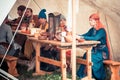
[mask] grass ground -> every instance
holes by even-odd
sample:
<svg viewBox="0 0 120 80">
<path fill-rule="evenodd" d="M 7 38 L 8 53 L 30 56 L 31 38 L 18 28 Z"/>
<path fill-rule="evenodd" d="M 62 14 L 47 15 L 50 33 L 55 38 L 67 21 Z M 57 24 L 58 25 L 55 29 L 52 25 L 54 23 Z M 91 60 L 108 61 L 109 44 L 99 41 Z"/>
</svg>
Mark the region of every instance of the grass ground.
<svg viewBox="0 0 120 80">
<path fill-rule="evenodd" d="M 57 71 L 53 72 L 53 74 L 48 74 L 40 76 L 32 76 L 32 73 L 34 73 L 34 70 L 27 72 L 27 67 L 22 65 L 17 65 L 17 69 L 20 76 L 16 78 L 18 78 L 20 80 L 62 80 L 61 73 L 62 72 L 55 72 Z M 110 73 L 109 69 L 106 69 L 107 75 L 107 76 L 105 80 L 110 80 Z M 67 78 L 71 79 L 71 75 L 69 72 L 67 75 Z M 7 69 L 7 66 L 5 67 L 6 64 L 3 65 L 5 66 L 1 67 L 5 70 Z M 0 80 L 5 80 L 7 79 L 2 79 L 0 76 Z M 78 78 L 77 76 L 77 80 L 81 80 Z"/>
<path fill-rule="evenodd" d="M 20 75 L 18 78 L 18 79 L 23 80 L 62 80 L 61 73 L 62 72 L 58 72 L 54 71 L 53 74 L 48 74 L 40 76 L 32 76 L 32 73 L 34 73 L 34 70 L 32 71 L 27 72 L 27 67 L 25 66 L 19 66 L 18 69 L 18 71 Z M 71 79 L 71 74 L 68 73 L 67 76 L 67 78 Z M 78 77 L 77 80 L 79 80 Z M 21 67 L 23 68 L 20 68 Z"/>
<path fill-rule="evenodd" d="M 17 68 L 19 75 L 19 77 L 16 77 L 20 80 L 62 80 L 61 73 L 61 72 L 54 71 L 53 74 L 48 74 L 40 76 L 41 75 L 37 76 L 32 76 L 32 73 L 36 72 L 34 71 L 36 70 L 32 70 L 28 72 L 27 71 L 27 66 L 19 65 L 18 63 Z M 7 72 L 7 70 L 8 68 L 6 63 L 5 62 L 1 68 Z M 71 79 L 71 75 L 69 72 L 67 75 L 67 78 Z M 8 80 L 4 78 L 0 76 L 0 80 Z M 77 80 L 79 80 L 78 77 Z"/>
</svg>

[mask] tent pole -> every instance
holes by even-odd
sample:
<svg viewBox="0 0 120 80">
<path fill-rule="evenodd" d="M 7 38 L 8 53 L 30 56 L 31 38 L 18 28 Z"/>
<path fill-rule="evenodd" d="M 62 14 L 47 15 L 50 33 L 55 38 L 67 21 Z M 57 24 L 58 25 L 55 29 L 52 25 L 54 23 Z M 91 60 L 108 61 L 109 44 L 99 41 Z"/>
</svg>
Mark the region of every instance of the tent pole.
<svg viewBox="0 0 120 80">
<path fill-rule="evenodd" d="M 72 38 L 73 36 L 72 49 L 71 59 L 72 67 L 72 80 L 76 80 L 76 0 L 72 0 L 72 36 L 73 34 Z"/>
</svg>

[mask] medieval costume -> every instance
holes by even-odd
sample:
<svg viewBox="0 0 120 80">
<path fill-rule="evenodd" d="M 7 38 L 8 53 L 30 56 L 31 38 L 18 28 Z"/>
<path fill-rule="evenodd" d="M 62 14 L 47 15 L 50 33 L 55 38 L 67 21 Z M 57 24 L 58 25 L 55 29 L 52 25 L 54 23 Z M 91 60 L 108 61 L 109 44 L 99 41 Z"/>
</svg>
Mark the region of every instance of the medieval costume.
<svg viewBox="0 0 120 80">
<path fill-rule="evenodd" d="M 13 36 L 12 32 L 11 27 L 4 23 L 0 26 L 0 54 L 5 54 L 6 51 L 8 47 L 11 42 Z M 8 53 L 6 54 L 13 56 L 15 55 L 15 50 L 16 50 L 14 45 L 14 41 L 13 41 L 10 48 L 9 49 Z"/>
<path fill-rule="evenodd" d="M 48 31 L 48 24 L 46 20 L 46 14 L 45 13 L 46 11 L 45 9 L 42 9 L 39 14 L 39 12 L 38 19 L 40 19 L 39 22 L 41 24 L 39 26 L 35 26 L 41 29 L 40 30 L 44 30 L 46 32 Z M 31 59 L 33 56 L 32 56 L 32 53 L 33 53 L 35 47 L 35 44 L 32 43 L 30 40 L 27 39 L 25 43 L 25 50 L 24 50 L 24 56 L 27 57 L 28 59 Z M 27 20 L 30 21 L 31 18 L 33 18 L 34 19 L 34 17 L 32 17 Z M 44 20 L 44 21 L 41 21 Z M 41 19 L 43 19 L 41 20 Z M 36 21 L 34 20 L 34 21 Z"/>
<path fill-rule="evenodd" d="M 100 41 L 100 44 L 96 45 L 98 46 L 93 47 L 92 51 L 92 55 L 91 56 L 93 65 L 92 66 L 92 77 L 96 79 L 97 80 L 104 80 L 106 76 L 104 64 L 103 66 L 103 60 L 105 59 L 109 59 L 109 46 L 107 34 L 104 27 L 100 21 L 98 14 L 92 14 L 89 19 L 91 19 L 95 21 L 96 23 L 95 27 L 96 26 L 95 28 L 93 24 L 93 27 L 85 34 L 79 36 L 86 40 L 91 40 Z M 81 78 L 85 77 L 87 74 L 85 70 L 86 66 L 82 64 L 81 64 L 79 69 L 77 73 L 77 75 Z M 83 59 L 86 59 L 86 52 L 83 57 Z"/>
</svg>

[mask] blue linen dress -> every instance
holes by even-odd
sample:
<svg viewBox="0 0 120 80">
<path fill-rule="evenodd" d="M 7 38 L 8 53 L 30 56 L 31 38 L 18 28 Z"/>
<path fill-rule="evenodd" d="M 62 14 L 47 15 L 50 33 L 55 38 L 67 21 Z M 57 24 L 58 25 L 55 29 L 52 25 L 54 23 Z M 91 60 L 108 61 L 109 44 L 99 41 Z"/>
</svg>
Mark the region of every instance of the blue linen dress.
<svg viewBox="0 0 120 80">
<path fill-rule="evenodd" d="M 106 44 L 106 32 L 104 28 L 102 28 L 98 30 L 96 30 L 96 29 L 92 27 L 87 33 L 82 35 L 85 40 L 93 40 L 102 42 L 95 47 L 93 47 L 92 51 L 92 55 L 91 56 L 93 65 L 92 66 L 92 77 L 93 77 L 97 80 L 104 80 L 106 76 L 105 69 L 103 64 L 103 60 L 106 59 L 110 58 L 109 57 L 109 53 L 108 55 L 109 51 L 108 53 L 108 48 Z M 78 77 L 82 78 L 86 76 L 85 68 L 86 66 L 82 64 L 81 64 L 79 68 L 77 73 Z M 83 57 L 83 59 L 86 59 L 86 52 Z M 104 54 L 105 57 L 103 57 Z"/>
</svg>

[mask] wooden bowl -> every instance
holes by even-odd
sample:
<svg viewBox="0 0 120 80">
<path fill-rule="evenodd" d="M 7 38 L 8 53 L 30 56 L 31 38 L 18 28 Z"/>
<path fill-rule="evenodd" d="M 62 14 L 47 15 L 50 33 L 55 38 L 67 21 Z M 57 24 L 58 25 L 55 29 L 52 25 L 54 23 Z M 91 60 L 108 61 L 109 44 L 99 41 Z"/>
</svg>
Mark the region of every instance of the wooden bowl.
<svg viewBox="0 0 120 80">
<path fill-rule="evenodd" d="M 68 42 L 72 42 L 72 36 L 65 36 L 65 41 Z"/>
<path fill-rule="evenodd" d="M 47 38 L 47 36 L 38 36 L 38 39 L 41 40 L 46 40 Z"/>
</svg>

